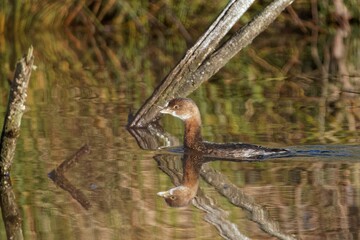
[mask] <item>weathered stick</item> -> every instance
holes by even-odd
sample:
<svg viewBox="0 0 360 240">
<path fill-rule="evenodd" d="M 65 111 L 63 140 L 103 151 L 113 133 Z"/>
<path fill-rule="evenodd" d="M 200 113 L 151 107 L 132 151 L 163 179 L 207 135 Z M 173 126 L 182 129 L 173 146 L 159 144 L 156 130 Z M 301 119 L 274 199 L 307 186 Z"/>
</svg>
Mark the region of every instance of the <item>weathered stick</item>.
<svg viewBox="0 0 360 240">
<path fill-rule="evenodd" d="M 2 219 L 3 219 L 6 231 L 7 239 L 21 240 L 23 239 L 22 224 L 22 220 L 20 211 L 16 202 L 16 198 L 11 184 L 11 180 L 9 176 L 2 176 L 0 180 L 0 203 L 2 214 Z"/>
<path fill-rule="evenodd" d="M 183 97 L 188 95 L 213 75 L 220 69 L 234 56 L 243 48 L 252 42 L 255 37 L 269 26 L 283 10 L 293 2 L 293 0 L 277 0 L 273 2 L 259 15 L 253 19 L 250 23 L 239 30 L 223 45 L 217 50 L 218 44 L 228 31 L 233 25 L 252 3 L 252 1 L 242 1 L 238 0 L 230 3 L 216 21 L 196 44 L 189 50 L 185 56 L 157 88 L 147 101 L 143 105 L 132 120 L 128 127 L 144 127 L 156 119 L 159 114 L 159 106 L 163 106 L 167 102 L 175 97 Z M 214 31 L 214 25 L 217 26 L 224 21 L 229 21 L 229 19 L 237 20 L 235 22 L 227 23 L 227 30 L 223 32 Z M 201 45 L 208 38 L 214 39 L 211 45 Z M 233 12 L 229 10 L 229 6 L 235 6 Z"/>
<path fill-rule="evenodd" d="M 16 146 L 16 142 L 20 132 L 21 119 L 25 110 L 25 103 L 27 95 L 27 89 L 34 61 L 33 50 L 30 46 L 27 56 L 25 56 L 17 63 L 14 76 L 12 83 L 10 92 L 8 105 L 0 141 L 0 175 L 8 175 L 12 164 L 15 153 Z"/>
<path fill-rule="evenodd" d="M 250 22 L 245 26 L 237 31 L 229 40 L 209 57 L 190 77 L 188 81 L 185 81 L 181 88 L 178 90 L 186 95 L 189 94 L 201 85 L 205 81 L 207 80 L 221 69 L 232 58 L 245 47 L 251 43 L 254 39 L 257 36 L 267 28 L 277 17 L 283 10 L 293 2 L 293 0 L 278 0 L 273 2 L 268 6 L 258 15 Z"/>
<path fill-rule="evenodd" d="M 154 91 L 152 95 L 140 109 L 128 127 L 144 127 L 158 115 L 159 109 L 155 107 L 163 105 L 165 102 L 174 97 L 174 94 L 182 95 L 178 91 L 177 93 L 178 84 L 182 84 L 203 62 L 216 48 L 221 40 L 238 20 L 246 11 L 255 0 L 232 0 L 225 8 L 215 21 L 195 44 L 192 48 L 189 49 L 183 58 L 175 67 L 163 81 L 158 88 Z"/>
</svg>

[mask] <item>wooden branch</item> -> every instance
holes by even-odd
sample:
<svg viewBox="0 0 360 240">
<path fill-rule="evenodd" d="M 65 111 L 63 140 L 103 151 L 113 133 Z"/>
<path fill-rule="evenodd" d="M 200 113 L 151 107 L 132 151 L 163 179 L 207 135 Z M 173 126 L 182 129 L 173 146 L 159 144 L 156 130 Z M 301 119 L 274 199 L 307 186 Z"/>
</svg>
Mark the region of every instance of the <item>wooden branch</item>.
<svg viewBox="0 0 360 240">
<path fill-rule="evenodd" d="M 8 175 L 12 164 L 15 153 L 16 146 L 16 142 L 20 132 L 20 128 L 22 116 L 25 110 L 25 103 L 27 95 L 27 89 L 32 69 L 35 68 L 34 64 L 33 48 L 30 46 L 27 56 L 25 56 L 17 63 L 14 76 L 12 83 L 10 92 L 8 105 L 0 141 L 0 175 Z"/>
<path fill-rule="evenodd" d="M 197 88 L 205 81 L 207 80 L 216 73 L 232 58 L 241 50 L 252 42 L 254 38 L 267 28 L 285 8 L 293 2 L 293 0 L 279 0 L 271 3 L 262 13 L 257 16 L 247 25 L 238 31 L 218 50 L 211 55 L 191 76 L 183 85 L 179 90 L 181 92 L 187 95 L 194 91 Z"/>
<path fill-rule="evenodd" d="M 162 82 L 158 88 L 154 91 L 152 95 L 139 110 L 129 126 L 130 127 L 145 127 L 150 122 L 159 114 L 159 109 L 155 106 L 162 106 L 168 101 L 176 96 L 182 96 L 181 92 L 175 90 L 179 88 L 179 84 L 183 84 L 186 80 L 203 62 L 216 48 L 221 40 L 238 20 L 246 11 L 255 0 L 232 0 L 225 8 L 215 21 L 195 44 L 191 49 L 189 49 L 184 57 Z"/>
<path fill-rule="evenodd" d="M 2 216 L 4 223 L 6 231 L 7 239 L 13 239 L 20 240 L 24 239 L 22 229 L 22 220 L 20 211 L 16 202 L 16 198 L 11 184 L 11 180 L 9 176 L 2 176 L 0 180 L 0 205 L 2 213 Z"/>
<path fill-rule="evenodd" d="M 250 23 L 239 30 L 223 45 L 219 49 L 215 51 L 220 41 L 251 4 L 254 1 L 232 1 L 224 10 L 215 22 L 193 47 L 189 50 L 185 56 L 180 62 L 157 88 L 149 99 L 143 105 L 132 120 L 128 127 L 145 127 L 151 122 L 158 118 L 160 107 L 175 97 L 184 97 L 191 93 L 212 76 L 243 48 L 250 44 L 257 35 L 267 28 L 284 9 L 291 4 L 293 0 L 277 0 L 273 2 L 259 15 L 253 19 Z M 225 31 L 218 30 L 218 26 L 226 27 Z"/>
</svg>

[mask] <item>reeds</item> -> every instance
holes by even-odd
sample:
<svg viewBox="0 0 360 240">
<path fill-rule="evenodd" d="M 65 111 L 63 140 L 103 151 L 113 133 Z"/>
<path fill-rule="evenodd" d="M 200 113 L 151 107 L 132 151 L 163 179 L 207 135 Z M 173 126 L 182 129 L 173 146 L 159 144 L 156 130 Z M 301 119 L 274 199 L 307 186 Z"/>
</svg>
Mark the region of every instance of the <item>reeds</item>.
<svg viewBox="0 0 360 240">
<path fill-rule="evenodd" d="M 185 1 L 159 1 L 153 2 L 144 0 L 132 1 L 106 0 L 74 1 L 69 0 L 61 1 L 23 1 L 19 0 L 9 1 L 2 0 L 0 7 L 0 33 L 4 31 L 5 27 L 20 30 L 36 26 L 43 28 L 54 28 L 64 26 L 82 26 L 88 28 L 95 28 L 99 30 L 108 30 L 108 27 L 113 28 L 119 28 L 124 27 L 131 22 L 139 29 L 143 28 L 145 23 L 151 23 L 156 25 L 160 28 L 170 24 L 183 30 L 181 25 L 185 22 L 191 22 L 192 26 L 197 26 L 210 21 L 213 17 L 213 14 L 217 14 L 227 1 L 217 1 L 216 7 L 212 4 L 207 4 L 200 0 L 192 1 L 190 5 Z M 319 10 L 319 15 L 320 23 L 327 27 L 329 22 L 337 21 L 333 1 L 302 0 L 293 3 L 293 7 L 301 19 L 311 19 L 312 11 L 312 6 L 317 6 Z M 348 0 L 343 3 L 349 11 L 353 22 L 359 22 L 360 13 L 357 0 Z M 253 6 L 252 11 L 256 11 L 262 9 L 264 5 L 259 1 Z M 335 2 L 343 2 L 341 0 Z M 184 31 L 183 34 L 187 35 Z"/>
</svg>

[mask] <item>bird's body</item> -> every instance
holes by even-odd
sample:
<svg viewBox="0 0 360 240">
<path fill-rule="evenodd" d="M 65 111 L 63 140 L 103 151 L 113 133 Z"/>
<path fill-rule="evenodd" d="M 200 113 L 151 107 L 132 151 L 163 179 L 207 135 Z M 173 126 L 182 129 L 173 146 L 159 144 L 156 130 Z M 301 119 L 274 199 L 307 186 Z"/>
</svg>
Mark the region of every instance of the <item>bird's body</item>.
<svg viewBox="0 0 360 240">
<path fill-rule="evenodd" d="M 184 160 L 184 170 L 183 179 L 181 185 L 164 192 L 159 192 L 158 195 L 164 198 L 168 205 L 174 207 L 182 207 L 188 205 L 191 199 L 193 199 L 196 195 L 199 183 L 199 173 L 201 165 L 204 161 L 204 157 L 208 157 L 217 159 L 221 158 L 230 159 L 250 160 L 255 159 L 262 159 L 268 157 L 272 157 L 288 155 L 291 152 L 285 149 L 272 148 L 268 148 L 256 145 L 241 143 L 214 143 L 203 141 L 201 133 L 201 118 L 199 110 L 196 104 L 191 99 L 183 98 L 177 98 L 170 101 L 167 106 L 160 111 L 162 113 L 171 115 L 181 119 L 185 123 L 184 146 L 185 151 Z"/>
<path fill-rule="evenodd" d="M 184 148 L 197 151 L 205 155 L 222 158 L 234 158 L 257 159 L 265 158 L 271 156 L 289 154 L 289 151 L 285 149 L 272 148 L 268 148 L 256 145 L 241 143 L 215 143 L 203 141 L 201 133 L 201 118 L 199 110 L 196 104 L 191 99 L 183 98 L 175 98 L 169 102 L 167 106 L 159 112 L 166 114 L 169 114 L 179 118 L 183 121 L 185 125 L 184 144 Z"/>
</svg>

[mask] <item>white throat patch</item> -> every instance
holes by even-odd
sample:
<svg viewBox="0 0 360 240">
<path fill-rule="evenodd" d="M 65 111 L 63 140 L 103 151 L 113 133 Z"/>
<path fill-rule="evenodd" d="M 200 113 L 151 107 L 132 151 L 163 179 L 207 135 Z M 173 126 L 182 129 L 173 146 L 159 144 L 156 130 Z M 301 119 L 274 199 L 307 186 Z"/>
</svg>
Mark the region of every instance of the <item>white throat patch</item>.
<svg viewBox="0 0 360 240">
<path fill-rule="evenodd" d="M 174 191 L 177 190 L 184 191 L 188 189 L 187 187 L 180 185 L 180 186 L 170 189 L 169 191 L 171 195 L 174 195 Z"/>
<path fill-rule="evenodd" d="M 181 120 L 185 120 L 190 118 L 191 116 L 191 114 L 179 115 L 175 112 L 174 111 L 170 114 L 173 115 L 175 117 L 177 117 L 181 119 Z"/>
</svg>

